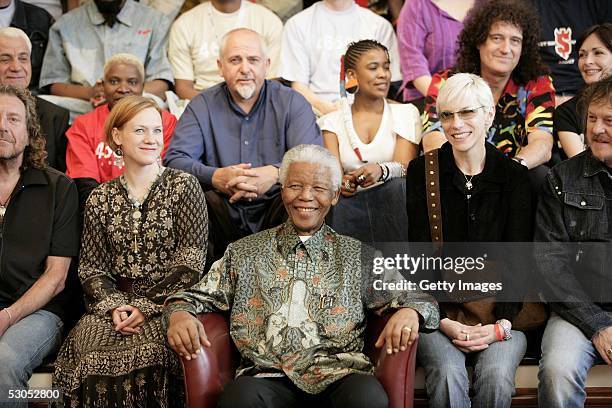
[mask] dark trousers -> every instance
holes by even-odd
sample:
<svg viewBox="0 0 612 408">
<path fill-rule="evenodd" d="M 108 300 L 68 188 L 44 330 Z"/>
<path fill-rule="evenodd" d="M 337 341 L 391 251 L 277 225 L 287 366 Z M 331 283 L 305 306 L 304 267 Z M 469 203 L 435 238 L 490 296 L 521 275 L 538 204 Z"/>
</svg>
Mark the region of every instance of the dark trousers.
<svg viewBox="0 0 612 408">
<path fill-rule="evenodd" d="M 321 408 L 381 408 L 388 407 L 388 398 L 385 391 L 379 381 L 373 375 L 357 374 L 351 374 L 335 382 L 322 392 L 315 395 L 304 392 L 295 386 L 287 377 L 277 378 L 258 378 L 247 376 L 238 377 L 226 386 L 217 403 L 217 408 L 232 408 L 236 407 L 251 408 L 259 407 L 264 408 L 314 407 Z"/>
<path fill-rule="evenodd" d="M 209 240 L 205 271 L 207 272 L 215 261 L 221 258 L 229 244 L 248 235 L 282 224 L 288 218 L 279 192 L 271 196 L 267 196 L 265 200 L 259 200 L 253 203 L 241 202 L 231 205 L 227 197 L 211 190 L 205 192 L 208 213 L 209 231 Z"/>
</svg>

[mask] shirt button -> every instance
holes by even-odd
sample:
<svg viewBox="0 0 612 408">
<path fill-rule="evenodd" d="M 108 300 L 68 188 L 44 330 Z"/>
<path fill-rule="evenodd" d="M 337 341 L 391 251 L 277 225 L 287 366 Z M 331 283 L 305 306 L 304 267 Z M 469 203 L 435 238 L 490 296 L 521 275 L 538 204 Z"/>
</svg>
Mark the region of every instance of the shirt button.
<svg viewBox="0 0 612 408">
<path fill-rule="evenodd" d="M 584 200 L 580 202 L 580 205 L 583 206 L 587 206 L 585 205 L 587 204 Z"/>
<path fill-rule="evenodd" d="M 245 140 L 244 143 L 246 145 L 250 144 L 249 143 L 248 140 Z"/>
<path fill-rule="evenodd" d="M 244 120 L 249 121 L 250 117 L 249 118 L 248 116 L 244 118 L 246 119 Z"/>
<path fill-rule="evenodd" d="M 470 220 L 473 222 L 477 221 L 476 220 L 476 216 L 475 214 L 471 214 L 470 216 Z"/>
</svg>

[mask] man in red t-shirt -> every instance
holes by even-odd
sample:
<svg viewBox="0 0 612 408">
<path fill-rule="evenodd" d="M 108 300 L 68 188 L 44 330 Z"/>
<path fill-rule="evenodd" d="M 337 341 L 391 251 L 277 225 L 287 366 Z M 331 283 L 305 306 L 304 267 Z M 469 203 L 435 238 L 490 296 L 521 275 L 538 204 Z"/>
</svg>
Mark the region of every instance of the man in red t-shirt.
<svg viewBox="0 0 612 408">
<path fill-rule="evenodd" d="M 79 199 L 82 209 L 91 191 L 101 183 L 108 181 L 122 174 L 123 170 L 123 161 L 107 144 L 103 129 L 106 119 L 115 103 L 121 98 L 131 95 L 142 95 L 144 87 L 144 66 L 134 55 L 122 53 L 114 55 L 106 63 L 104 69 L 103 86 L 105 98 L 107 102 L 88 113 L 76 118 L 72 126 L 66 133 L 68 144 L 66 156 L 67 175 L 75 180 L 79 193 Z M 162 111 L 164 146 L 162 153 L 162 158 L 168 146 L 177 121 L 173 115 L 166 111 Z"/>
</svg>

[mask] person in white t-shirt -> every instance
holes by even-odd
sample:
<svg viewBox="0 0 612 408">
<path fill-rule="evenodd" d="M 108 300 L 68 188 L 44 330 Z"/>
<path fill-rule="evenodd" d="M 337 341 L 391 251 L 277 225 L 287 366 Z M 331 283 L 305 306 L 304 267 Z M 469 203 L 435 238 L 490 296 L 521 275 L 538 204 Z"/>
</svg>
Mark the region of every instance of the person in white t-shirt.
<svg viewBox="0 0 612 408">
<path fill-rule="evenodd" d="M 340 161 L 344 172 L 341 189 L 342 199 L 332 211 L 328 221 L 337 232 L 369 243 L 407 240 L 408 229 L 405 208 L 405 176 L 408 163 L 417 156 L 421 133 L 421 124 L 418 110 L 413 104 L 399 104 L 386 101 L 391 79 L 389 52 L 385 46 L 375 40 L 363 40 L 350 44 L 344 56 L 344 69 L 347 81 L 346 89 L 355 91 L 354 103 L 350 106 L 344 92 L 339 109 L 322 117 L 319 121 L 325 145 Z"/>
<path fill-rule="evenodd" d="M 268 46 L 271 65 L 268 77 L 273 78 L 277 76 L 279 63 L 280 46 L 282 35 L 282 22 L 274 13 L 263 6 L 244 0 L 212 0 L 197 6 L 179 17 L 173 25 L 170 34 L 168 54 L 175 78 L 175 86 L 177 95 L 183 99 L 191 99 L 201 91 L 223 81 L 217 65 L 217 60 L 219 52 L 219 40 L 228 32 L 237 28 L 248 28 L 260 34 Z"/>
<path fill-rule="evenodd" d="M 281 77 L 292 83 L 292 87 L 302 94 L 313 107 L 316 112 L 322 115 L 336 110 L 339 106 L 338 80 L 340 69 L 340 57 L 350 42 L 366 39 L 377 40 L 389 49 L 392 63 L 391 67 L 392 81 L 401 80 L 399 65 L 399 56 L 396 36 L 390 23 L 370 10 L 360 7 L 352 0 L 322 0 L 289 19 L 284 27 L 281 54 Z"/>
</svg>

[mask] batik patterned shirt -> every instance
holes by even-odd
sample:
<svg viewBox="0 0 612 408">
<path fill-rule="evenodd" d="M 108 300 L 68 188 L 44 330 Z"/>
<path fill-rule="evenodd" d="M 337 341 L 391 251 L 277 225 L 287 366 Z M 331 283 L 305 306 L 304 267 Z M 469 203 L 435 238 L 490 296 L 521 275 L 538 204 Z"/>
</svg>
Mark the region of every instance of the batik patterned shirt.
<svg viewBox="0 0 612 408">
<path fill-rule="evenodd" d="M 536 130 L 541 130 L 553 134 L 553 114 L 555 106 L 555 92 L 550 76 L 540 76 L 520 86 L 510 78 L 496 106 L 496 111 L 493 125 L 488 131 L 487 140 L 498 148 L 502 153 L 511 158 L 518 154 L 522 146 L 528 145 L 528 134 Z M 447 70 L 435 74 L 432 79 L 425 102 L 425 109 L 422 117 L 423 127 L 423 134 L 433 131 L 444 132 L 436 112 L 436 103 L 439 90 L 446 81 L 454 72 Z"/>
<path fill-rule="evenodd" d="M 215 263 L 205 278 L 189 290 L 171 296 L 168 301 L 181 300 L 189 302 L 186 309 L 193 313 L 224 311 L 230 312 L 230 334 L 243 359 L 236 375 L 285 375 L 299 388 L 310 393 L 319 393 L 336 380 L 353 373 L 369 373 L 373 371 L 372 363 L 363 352 L 367 309 L 380 313 L 403 307 L 412 307 L 423 317 L 421 325 L 429 329 L 438 328 L 439 316 L 437 304 L 428 295 L 403 292 L 391 292 L 373 289 L 373 281 L 379 277 L 366 270 L 360 241 L 340 235 L 325 225 L 305 242 L 301 240 L 292 224 L 288 221 L 280 226 L 249 236 L 229 245 L 223 258 Z M 185 304 L 173 304 L 166 309 L 166 317 L 179 307 L 185 308 Z"/>
</svg>

